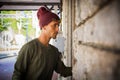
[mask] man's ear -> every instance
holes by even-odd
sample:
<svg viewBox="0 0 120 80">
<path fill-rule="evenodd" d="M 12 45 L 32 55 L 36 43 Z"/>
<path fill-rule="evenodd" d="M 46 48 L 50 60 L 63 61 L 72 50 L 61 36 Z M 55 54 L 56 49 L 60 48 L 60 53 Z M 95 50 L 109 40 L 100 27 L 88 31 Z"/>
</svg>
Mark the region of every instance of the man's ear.
<svg viewBox="0 0 120 80">
<path fill-rule="evenodd" d="M 46 26 L 44 26 L 43 28 L 45 31 L 46 27 Z"/>
<path fill-rule="evenodd" d="M 46 24 L 43 28 L 43 30 L 46 30 L 47 29 L 47 25 Z"/>
</svg>

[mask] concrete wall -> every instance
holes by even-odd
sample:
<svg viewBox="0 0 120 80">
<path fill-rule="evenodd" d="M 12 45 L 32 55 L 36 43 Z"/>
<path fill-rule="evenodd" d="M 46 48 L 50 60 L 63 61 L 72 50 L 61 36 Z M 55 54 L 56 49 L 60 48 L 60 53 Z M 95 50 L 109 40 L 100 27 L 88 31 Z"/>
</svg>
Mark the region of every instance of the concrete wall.
<svg viewBox="0 0 120 80">
<path fill-rule="evenodd" d="M 75 8 L 74 14 L 76 14 L 70 19 L 74 19 L 73 17 L 75 17 L 74 23 L 72 22 L 71 28 L 72 27 L 73 27 L 72 25 L 74 25 L 74 30 L 73 29 L 72 36 L 72 47 L 73 45 L 72 52 L 72 58 L 73 76 L 73 80 L 120 80 L 120 1 L 118 0 L 75 0 L 75 2 L 71 4 L 73 4 L 75 5 L 74 10 Z"/>
<path fill-rule="evenodd" d="M 118 0 L 63 0 L 62 17 L 63 34 L 65 38 L 65 54 L 64 52 L 65 59 L 64 57 L 66 65 L 71 65 L 71 60 L 72 58 L 73 76 L 72 80 L 120 80 L 120 34 L 120 1 Z M 71 55 L 72 53 L 72 57 Z"/>
<path fill-rule="evenodd" d="M 73 6 L 76 5 L 72 3 L 75 3 L 74 0 L 62 0 L 62 27 L 63 31 L 62 29 L 63 33 L 63 37 L 65 38 L 65 42 L 64 53 L 63 60 L 65 64 L 65 65 L 70 66 L 72 66 L 72 35 L 73 25 L 74 27 L 73 23 L 74 25 L 73 20 L 72 18 L 74 17 L 73 13 L 74 15 L 74 11 L 73 11 L 75 7 Z M 71 80 L 71 77 L 66 77 L 68 78 L 62 78 L 62 80 Z"/>
</svg>

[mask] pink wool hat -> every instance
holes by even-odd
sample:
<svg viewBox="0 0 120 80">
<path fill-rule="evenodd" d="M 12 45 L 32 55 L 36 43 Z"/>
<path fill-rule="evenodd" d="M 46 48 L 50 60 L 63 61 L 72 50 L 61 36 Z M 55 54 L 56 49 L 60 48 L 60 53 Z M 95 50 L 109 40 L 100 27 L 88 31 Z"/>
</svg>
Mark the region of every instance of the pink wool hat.
<svg viewBox="0 0 120 80">
<path fill-rule="evenodd" d="M 54 13 L 48 10 L 44 7 L 40 7 L 37 13 L 37 15 L 39 22 L 40 28 L 41 28 L 48 24 L 53 20 L 60 20 L 60 18 L 58 17 L 59 16 Z"/>
</svg>

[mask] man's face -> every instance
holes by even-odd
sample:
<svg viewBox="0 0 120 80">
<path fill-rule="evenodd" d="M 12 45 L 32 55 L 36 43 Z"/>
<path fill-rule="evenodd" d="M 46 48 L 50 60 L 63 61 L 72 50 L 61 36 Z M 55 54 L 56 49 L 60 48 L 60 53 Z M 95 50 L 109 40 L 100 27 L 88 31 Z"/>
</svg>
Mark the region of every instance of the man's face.
<svg viewBox="0 0 120 80">
<path fill-rule="evenodd" d="M 51 21 L 46 27 L 46 33 L 47 33 L 49 37 L 55 39 L 58 33 L 59 29 L 59 21 Z"/>
</svg>

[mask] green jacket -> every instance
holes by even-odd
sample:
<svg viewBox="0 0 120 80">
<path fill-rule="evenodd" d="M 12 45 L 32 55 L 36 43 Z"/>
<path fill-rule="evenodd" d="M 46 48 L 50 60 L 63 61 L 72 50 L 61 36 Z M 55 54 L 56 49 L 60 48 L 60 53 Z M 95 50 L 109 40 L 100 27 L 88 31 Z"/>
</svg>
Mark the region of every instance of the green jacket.
<svg viewBox="0 0 120 80">
<path fill-rule="evenodd" d="M 40 43 L 38 39 L 35 39 L 31 41 L 24 45 L 19 52 L 19 54 L 16 62 L 14 68 L 13 77 L 12 75 L 12 80 L 51 80 L 53 73 L 54 70 L 58 73 L 62 74 L 60 75 L 65 77 L 70 76 L 72 75 L 72 68 L 70 67 L 66 67 L 63 62 L 62 62 L 60 57 L 61 55 L 61 54 L 58 50 L 58 49 L 53 46 L 49 44 L 49 45 L 50 46 L 46 47 L 42 44 Z"/>
</svg>

